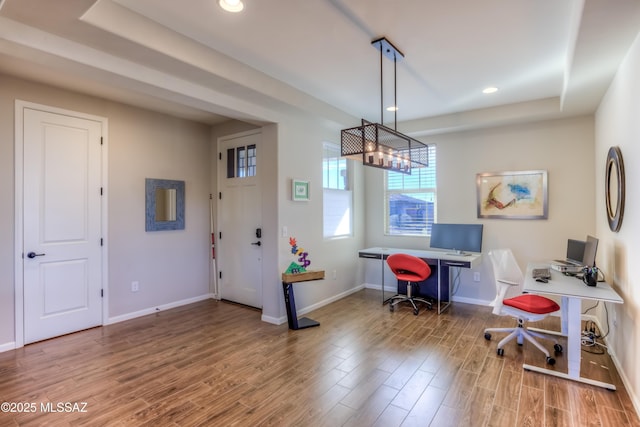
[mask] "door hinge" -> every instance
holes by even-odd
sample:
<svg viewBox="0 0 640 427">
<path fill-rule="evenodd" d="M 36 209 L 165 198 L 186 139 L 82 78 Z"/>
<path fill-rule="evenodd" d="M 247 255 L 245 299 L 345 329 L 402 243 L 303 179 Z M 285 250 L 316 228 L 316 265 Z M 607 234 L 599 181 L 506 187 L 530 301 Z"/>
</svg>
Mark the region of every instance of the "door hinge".
<svg viewBox="0 0 640 427">
<path fill-rule="evenodd" d="M 104 297 L 104 291 L 105 290 L 101 289 L 101 297 Z"/>
<path fill-rule="evenodd" d="M 219 200 L 223 199 L 222 198 L 222 194 L 223 193 L 219 192 Z"/>
<path fill-rule="evenodd" d="M 103 137 L 100 137 L 100 145 L 103 145 Z"/>
<path fill-rule="evenodd" d="M 100 190 L 100 194 L 102 197 L 103 193 L 103 187 L 101 187 Z"/>
<path fill-rule="evenodd" d="M 100 239 L 100 246 L 103 246 L 104 242 L 103 240 L 105 239 L 101 238 Z"/>
<path fill-rule="evenodd" d="M 221 241 L 222 237 L 222 234 L 220 230 L 219 234 L 219 238 Z"/>
<path fill-rule="evenodd" d="M 219 275 L 219 279 L 222 279 L 222 273 L 220 270 Z"/>
<path fill-rule="evenodd" d="M 219 160 L 222 160 L 222 154 L 223 153 L 219 152 Z"/>
</svg>

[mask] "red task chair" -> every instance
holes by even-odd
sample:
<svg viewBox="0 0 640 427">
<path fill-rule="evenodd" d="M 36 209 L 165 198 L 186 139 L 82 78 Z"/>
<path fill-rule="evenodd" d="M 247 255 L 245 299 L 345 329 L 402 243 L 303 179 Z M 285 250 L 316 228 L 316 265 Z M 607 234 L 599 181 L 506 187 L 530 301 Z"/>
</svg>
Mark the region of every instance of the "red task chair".
<svg viewBox="0 0 640 427">
<path fill-rule="evenodd" d="M 546 362 L 550 365 L 555 364 L 555 359 L 551 357 L 549 351 L 537 341 L 534 337 L 554 340 L 554 350 L 556 354 L 562 352 L 562 347 L 554 338 L 527 329 L 526 323 L 543 319 L 561 308 L 552 300 L 539 295 L 529 294 L 522 294 L 523 275 L 510 249 L 497 249 L 488 252 L 493 268 L 497 294 L 495 300 L 490 304 L 494 307 L 493 313 L 497 315 L 514 317 L 517 321 L 517 326 L 513 328 L 487 328 L 484 332 L 485 339 L 490 340 L 492 332 L 507 332 L 511 333 L 498 343 L 497 354 L 503 357 L 505 344 L 516 337 L 518 345 L 522 345 L 525 339 L 530 342 L 546 355 Z M 506 298 L 508 290 L 520 294 L 511 298 Z"/>
<path fill-rule="evenodd" d="M 428 264 L 423 260 L 415 256 L 399 253 L 388 256 L 387 263 L 391 270 L 398 280 L 407 281 L 406 295 L 397 295 L 391 298 L 389 304 L 390 311 L 394 311 L 396 305 L 402 302 L 410 302 L 413 307 L 413 314 L 418 316 L 419 310 L 415 301 L 421 302 L 431 309 L 432 305 L 430 301 L 420 297 L 413 297 L 414 286 L 418 291 L 418 283 L 428 278 L 431 274 L 431 270 Z"/>
</svg>

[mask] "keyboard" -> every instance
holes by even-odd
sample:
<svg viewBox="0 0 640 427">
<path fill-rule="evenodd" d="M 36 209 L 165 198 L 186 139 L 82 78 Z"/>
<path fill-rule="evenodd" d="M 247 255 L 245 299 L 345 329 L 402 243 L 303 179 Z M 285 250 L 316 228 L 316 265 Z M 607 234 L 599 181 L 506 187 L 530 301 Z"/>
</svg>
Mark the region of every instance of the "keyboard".
<svg viewBox="0 0 640 427">
<path fill-rule="evenodd" d="M 532 271 L 532 277 L 535 279 L 541 278 L 544 279 L 548 279 L 551 277 L 551 273 L 549 268 L 534 268 Z"/>
</svg>

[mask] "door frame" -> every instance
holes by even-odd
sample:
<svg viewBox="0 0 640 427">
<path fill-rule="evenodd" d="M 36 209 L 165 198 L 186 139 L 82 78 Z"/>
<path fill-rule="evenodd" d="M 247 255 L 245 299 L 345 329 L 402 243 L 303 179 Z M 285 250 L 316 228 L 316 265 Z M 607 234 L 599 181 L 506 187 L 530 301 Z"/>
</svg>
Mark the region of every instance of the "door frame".
<svg viewBox="0 0 640 427">
<path fill-rule="evenodd" d="M 221 153 L 221 145 L 230 140 L 244 137 L 260 133 L 261 137 L 260 149 L 264 151 L 264 144 L 262 140 L 263 132 L 262 127 L 250 130 L 231 134 L 218 137 L 216 144 L 216 182 L 217 186 L 216 205 L 216 217 L 214 223 L 215 229 L 215 233 L 218 237 L 220 230 L 221 206 L 218 196 L 222 190 L 222 180 L 221 175 L 224 175 L 221 168 L 226 167 L 218 163 L 219 158 L 218 153 Z M 264 275 L 264 267 L 261 272 L 262 282 L 260 283 L 262 298 L 260 311 L 264 309 L 264 286 L 265 282 Z M 221 285 L 216 276 L 216 299 L 221 300 Z M 220 249 L 224 250 L 224 242 L 216 237 L 216 250 Z M 224 269 L 224 265 L 218 263 L 216 258 L 216 274 Z M 260 207 L 263 225 L 264 223 L 264 211 L 262 203 Z M 259 153 L 260 158 L 262 163 L 263 154 Z M 263 250 L 262 261 L 264 264 L 264 252 Z M 263 168 L 262 164 L 259 164 L 258 167 Z"/>
<path fill-rule="evenodd" d="M 101 259 L 101 277 L 103 293 L 102 302 L 102 326 L 107 323 L 108 315 L 108 197 L 108 118 L 16 99 L 15 102 L 14 179 L 14 290 L 15 348 L 24 347 L 24 292 L 23 261 L 24 246 L 23 235 L 23 217 L 24 189 L 23 185 L 24 145 L 24 109 L 40 110 L 45 112 L 101 122 L 102 126 L 101 186 L 103 190 L 101 209 L 101 232 L 103 240 Z"/>
</svg>

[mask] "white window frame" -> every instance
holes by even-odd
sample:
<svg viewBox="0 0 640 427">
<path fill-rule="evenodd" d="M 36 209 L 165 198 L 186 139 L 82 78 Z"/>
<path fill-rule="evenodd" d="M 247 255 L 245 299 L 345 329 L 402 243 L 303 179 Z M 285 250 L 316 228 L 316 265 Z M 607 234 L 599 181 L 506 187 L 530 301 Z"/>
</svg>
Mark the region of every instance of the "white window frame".
<svg viewBox="0 0 640 427">
<path fill-rule="evenodd" d="M 323 159 L 322 163 L 323 173 L 323 237 L 327 239 L 344 238 L 353 236 L 353 195 L 351 189 L 351 161 L 341 157 L 339 145 L 326 142 L 323 145 Z M 335 159 L 336 165 L 332 167 L 330 163 L 327 159 Z M 341 171 L 345 171 L 346 176 L 341 176 Z M 340 164 L 344 164 L 344 169 L 341 169 Z"/>
<path fill-rule="evenodd" d="M 390 236 L 430 236 L 431 225 L 437 221 L 437 189 L 436 146 L 430 143 L 429 148 L 429 168 L 412 169 L 412 175 L 407 175 L 397 172 L 385 171 L 384 199 L 384 234 Z M 395 195 L 407 198 L 406 207 L 402 207 L 400 202 L 396 202 L 395 209 L 392 213 L 391 198 Z M 412 205 L 410 199 L 416 195 L 416 203 Z M 429 212 L 428 205 L 431 201 L 433 211 Z M 420 181 L 418 186 L 412 185 L 416 180 Z M 395 183 L 395 188 L 389 188 L 391 183 Z M 402 186 L 398 186 L 398 181 L 402 181 Z M 426 206 L 421 206 L 422 201 Z"/>
</svg>

